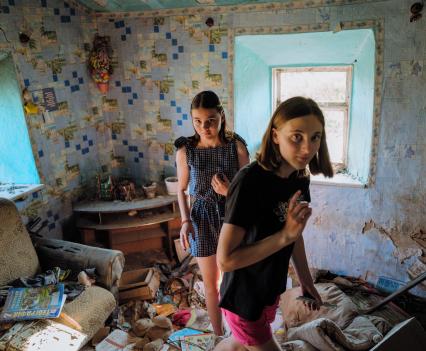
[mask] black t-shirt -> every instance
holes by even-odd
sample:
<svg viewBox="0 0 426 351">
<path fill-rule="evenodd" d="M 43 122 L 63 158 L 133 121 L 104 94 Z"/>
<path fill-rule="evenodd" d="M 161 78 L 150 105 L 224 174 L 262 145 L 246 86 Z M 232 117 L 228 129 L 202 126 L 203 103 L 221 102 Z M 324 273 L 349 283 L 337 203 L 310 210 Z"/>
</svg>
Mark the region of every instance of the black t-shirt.
<svg viewBox="0 0 426 351">
<path fill-rule="evenodd" d="M 241 245 L 247 245 L 260 240 L 275 233 L 284 226 L 289 200 L 297 190 L 301 190 L 303 195 L 298 199 L 310 202 L 309 183 L 309 176 L 299 176 L 296 171 L 287 178 L 282 178 L 271 172 L 264 169 L 255 161 L 239 171 L 230 186 L 226 201 L 225 223 L 236 225 L 245 229 L 246 233 Z M 248 320 L 254 321 L 260 318 L 261 313 L 265 306 L 273 305 L 278 295 L 285 291 L 289 261 L 291 256 L 294 244 L 292 244 L 283 248 L 265 259 L 254 264 L 231 272 L 225 272 L 220 289 L 221 299 L 219 305 L 224 308 Z"/>
</svg>

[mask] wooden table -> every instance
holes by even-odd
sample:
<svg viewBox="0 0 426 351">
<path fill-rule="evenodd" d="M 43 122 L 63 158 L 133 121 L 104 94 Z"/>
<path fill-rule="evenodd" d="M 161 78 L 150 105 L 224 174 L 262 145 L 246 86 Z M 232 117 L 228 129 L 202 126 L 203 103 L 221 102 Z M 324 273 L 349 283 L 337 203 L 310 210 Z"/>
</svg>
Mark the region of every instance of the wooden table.
<svg viewBox="0 0 426 351">
<path fill-rule="evenodd" d="M 112 249 L 120 250 L 124 253 L 139 252 L 154 249 L 160 249 L 164 247 L 162 238 L 167 238 L 167 251 L 170 258 L 173 254 L 173 238 L 179 235 L 180 225 L 180 216 L 177 204 L 177 196 L 166 195 L 150 199 L 135 200 L 130 202 L 116 201 L 95 201 L 75 204 L 73 210 L 77 217 L 76 223 L 81 235 L 81 239 L 84 244 L 95 245 L 102 243 Z"/>
</svg>

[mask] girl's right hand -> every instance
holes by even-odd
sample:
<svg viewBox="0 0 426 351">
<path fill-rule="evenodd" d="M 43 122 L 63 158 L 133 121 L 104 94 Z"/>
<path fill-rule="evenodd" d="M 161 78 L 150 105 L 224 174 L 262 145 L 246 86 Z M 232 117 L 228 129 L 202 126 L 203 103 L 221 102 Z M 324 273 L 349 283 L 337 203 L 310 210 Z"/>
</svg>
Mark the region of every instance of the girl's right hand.
<svg viewBox="0 0 426 351">
<path fill-rule="evenodd" d="M 304 201 L 298 203 L 297 201 L 301 194 L 301 192 L 299 189 L 292 197 L 289 202 L 287 215 L 285 224 L 282 231 L 282 234 L 285 240 L 291 243 L 296 241 L 302 233 L 306 225 L 307 221 L 312 214 L 312 210 L 309 206 L 309 203 Z"/>
<path fill-rule="evenodd" d="M 191 221 L 186 221 L 188 222 L 183 223 L 180 231 L 180 241 L 181 245 L 185 251 L 190 248 L 189 239 L 189 235 L 190 235 L 195 232 L 194 231 Z"/>
</svg>

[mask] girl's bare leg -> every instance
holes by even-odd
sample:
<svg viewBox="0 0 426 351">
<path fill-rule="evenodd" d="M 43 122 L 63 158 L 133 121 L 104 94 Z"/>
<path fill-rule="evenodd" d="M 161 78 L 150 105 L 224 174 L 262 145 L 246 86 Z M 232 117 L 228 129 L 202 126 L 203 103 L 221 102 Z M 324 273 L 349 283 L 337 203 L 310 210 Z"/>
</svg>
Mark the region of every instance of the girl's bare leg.
<svg viewBox="0 0 426 351">
<path fill-rule="evenodd" d="M 221 311 L 218 305 L 219 301 L 219 290 L 218 283 L 219 285 L 220 272 L 217 266 L 216 259 L 216 255 L 205 257 L 197 257 L 197 262 L 200 268 L 201 273 L 203 280 L 205 290 L 207 311 L 213 328 L 214 333 L 219 336 L 223 335 L 223 331 L 222 316 Z"/>
<path fill-rule="evenodd" d="M 252 346 L 246 346 L 246 349 L 250 351 L 281 351 L 281 349 L 274 337 L 271 338 L 271 339 L 264 344 L 260 345 Z"/>
<path fill-rule="evenodd" d="M 214 351 L 247 351 L 247 350 L 244 345 L 241 344 L 237 341 L 231 336 L 229 337 L 224 339 L 219 343 L 218 343 L 214 349 Z"/>
<path fill-rule="evenodd" d="M 223 340 L 215 347 L 214 351 L 281 351 L 280 347 L 274 338 L 272 338 L 264 344 L 262 345 L 251 346 L 243 345 L 236 340 L 232 336 Z"/>
</svg>

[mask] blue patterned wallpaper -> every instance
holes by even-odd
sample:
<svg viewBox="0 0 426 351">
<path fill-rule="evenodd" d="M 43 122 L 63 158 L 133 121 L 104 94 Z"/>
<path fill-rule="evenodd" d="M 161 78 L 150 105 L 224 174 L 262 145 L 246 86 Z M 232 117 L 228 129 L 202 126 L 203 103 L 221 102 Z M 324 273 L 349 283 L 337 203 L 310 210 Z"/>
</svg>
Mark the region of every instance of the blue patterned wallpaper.
<svg viewBox="0 0 426 351">
<path fill-rule="evenodd" d="M 107 20 L 100 25 L 101 34 L 110 34 L 117 56 L 117 66 L 110 92 L 104 106 L 106 120 L 111 127 L 114 157 L 113 168 L 134 176 L 139 183 L 150 179 L 159 180 L 168 169 L 173 173 L 174 163 L 174 152 L 173 141 L 178 136 L 191 134 L 193 129 L 190 117 L 189 104 L 193 96 L 202 89 L 213 89 L 223 98 L 225 107 L 227 106 L 227 90 L 228 78 L 227 74 L 228 56 L 227 30 L 219 28 L 207 30 L 202 16 L 191 17 L 160 17 L 141 19 L 131 18 L 127 19 Z M 222 16 L 221 23 L 226 23 L 226 16 Z"/>
<path fill-rule="evenodd" d="M 71 215 L 71 202 L 82 189 L 82 185 L 93 179 L 95 173 L 100 171 L 102 167 L 109 167 L 110 161 L 111 140 L 107 136 L 102 107 L 102 98 L 88 76 L 86 70 L 87 44 L 91 43 L 96 29 L 94 20 L 86 15 L 85 9 L 70 2 L 46 0 L 30 1 L 7 0 L 0 3 L 0 26 L 5 32 L 5 36 L 0 32 L 0 52 L 12 52 L 22 87 L 27 87 L 35 104 L 43 103 L 42 89 L 53 87 L 59 107 L 56 111 L 34 114 L 26 116 L 35 157 L 41 180 L 45 187 L 44 191 L 32 193 L 25 201 L 17 202 L 23 216 L 41 216 L 47 224 L 44 230 L 50 236 L 61 237 L 61 221 Z M 18 39 L 19 32 L 27 33 L 31 38 L 29 43 L 21 44 Z"/>
</svg>

